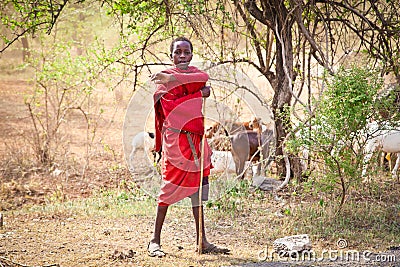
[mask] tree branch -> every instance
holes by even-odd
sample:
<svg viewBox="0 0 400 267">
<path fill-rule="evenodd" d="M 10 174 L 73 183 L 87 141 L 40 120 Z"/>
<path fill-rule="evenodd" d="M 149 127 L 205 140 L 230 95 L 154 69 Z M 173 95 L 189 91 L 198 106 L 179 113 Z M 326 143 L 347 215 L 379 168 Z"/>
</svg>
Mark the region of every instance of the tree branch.
<svg viewBox="0 0 400 267">
<path fill-rule="evenodd" d="M 240 63 L 247 63 L 255 68 L 268 79 L 268 80 L 271 84 L 276 78 L 274 73 L 268 70 L 264 70 L 254 62 L 252 60 L 244 58 L 241 59 L 225 60 L 214 63 L 209 67 L 204 70 L 207 70 L 218 65 L 228 64 L 229 63 L 233 64 Z"/>
<path fill-rule="evenodd" d="M 296 0 L 293 0 L 294 10 L 294 17 L 297 24 L 304 37 L 306 38 L 308 42 L 311 46 L 315 52 L 313 53 L 318 52 L 319 58 L 315 53 L 315 59 L 325 68 L 332 74 L 334 73 L 332 69 L 329 67 L 327 58 L 323 54 L 322 50 L 311 36 L 310 32 L 308 31 L 303 22 L 301 4 L 300 2 L 296 2 Z"/>
<path fill-rule="evenodd" d="M 266 69 L 266 65 L 264 62 L 264 60 L 261 49 L 261 45 L 259 41 L 256 33 L 254 29 L 254 26 L 250 24 L 250 21 L 243 10 L 239 4 L 237 0 L 234 0 L 234 3 L 239 12 L 239 13 L 241 16 L 246 25 L 247 30 L 249 31 L 253 39 L 255 46 L 256 52 L 260 65 L 261 69 L 263 70 L 262 73 L 264 73 Z"/>
<path fill-rule="evenodd" d="M 271 17 L 272 18 L 273 17 L 272 14 L 267 14 L 265 15 L 266 10 L 262 11 L 260 10 L 256 4 L 256 1 L 254 0 L 249 0 L 244 3 L 244 5 L 251 15 L 257 20 L 263 24 L 267 26 L 272 29 L 273 29 L 273 21 L 272 21 L 267 18 Z"/>
</svg>

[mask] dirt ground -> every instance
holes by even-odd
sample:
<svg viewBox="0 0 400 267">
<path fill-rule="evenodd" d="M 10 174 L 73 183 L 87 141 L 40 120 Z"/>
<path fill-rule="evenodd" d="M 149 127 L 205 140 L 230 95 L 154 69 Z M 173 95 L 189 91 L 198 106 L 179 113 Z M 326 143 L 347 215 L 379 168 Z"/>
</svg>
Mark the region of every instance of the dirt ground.
<svg viewBox="0 0 400 267">
<path fill-rule="evenodd" d="M 0 189 L 0 211 L 4 217 L 4 224 L 0 230 L 0 266 L 152 266 L 335 266 L 399 266 L 400 254 L 397 262 L 388 264 L 360 262 L 322 263 L 287 262 L 281 261 L 276 262 L 260 261 L 260 254 L 267 244 L 271 243 L 271 237 L 262 236 L 262 226 L 255 228 L 249 228 L 250 211 L 247 217 L 235 218 L 236 229 L 228 226 L 233 224 L 229 219 L 212 218 L 206 221 L 206 225 L 209 230 L 208 238 L 219 245 L 229 247 L 232 251 L 231 255 L 196 255 L 194 229 L 190 208 L 172 208 L 168 216 L 163 233 L 163 248 L 167 253 L 167 258 L 161 259 L 148 257 L 146 251 L 147 241 L 151 238 L 154 215 L 155 203 L 151 201 L 135 201 L 130 205 L 144 205 L 139 208 L 118 211 L 118 205 L 110 207 L 108 203 L 94 203 L 90 204 L 99 207 L 97 212 L 87 213 L 87 207 L 82 209 L 68 207 L 69 200 L 82 200 L 96 193 L 119 189 L 132 178 L 125 165 L 122 144 L 122 131 L 125 110 L 129 100 L 129 93 L 121 92 L 111 96 L 117 100 L 116 111 L 108 118 L 113 124 L 105 123 L 101 125 L 101 140 L 95 140 L 100 147 L 107 143 L 108 151 L 97 148 L 97 156 L 91 160 L 92 168 L 82 177 L 80 170 L 72 167 L 67 175 L 65 169 L 60 175 L 55 172 L 36 168 L 27 169 L 23 167 L 29 159 L 20 160 L 20 155 L 28 151 L 26 135 L 30 122 L 23 100 L 30 85 L 25 81 L 8 79 L 0 81 L 0 153 L 2 157 Z M 70 152 L 79 157 L 79 150 Z M 273 209 L 276 203 L 272 202 L 268 208 Z M 136 214 L 129 214 L 133 210 L 140 211 Z"/>
</svg>

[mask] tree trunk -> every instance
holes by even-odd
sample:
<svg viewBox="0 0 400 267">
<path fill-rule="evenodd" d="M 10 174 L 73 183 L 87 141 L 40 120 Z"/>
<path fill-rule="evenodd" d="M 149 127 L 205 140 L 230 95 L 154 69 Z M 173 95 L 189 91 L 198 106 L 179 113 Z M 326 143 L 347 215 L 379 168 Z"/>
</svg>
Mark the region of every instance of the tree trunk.
<svg viewBox="0 0 400 267">
<path fill-rule="evenodd" d="M 276 145 L 277 167 L 278 175 L 284 177 L 286 173 L 286 169 L 284 159 L 282 158 L 283 154 L 283 143 L 288 133 L 289 127 L 288 123 L 290 120 L 290 110 L 292 95 L 290 91 L 290 87 L 292 83 L 291 79 L 293 79 L 293 60 L 291 23 L 287 21 L 278 21 L 275 34 L 277 40 L 276 45 L 277 56 L 276 57 L 276 82 L 273 84 L 274 94 L 272 105 L 275 121 L 276 129 Z M 281 10 L 276 13 L 282 15 L 286 14 L 286 10 Z M 281 18 L 287 18 L 287 16 L 277 16 Z M 287 25 L 285 27 L 281 25 Z"/>
<path fill-rule="evenodd" d="M 272 105 L 272 111 L 274 115 L 276 130 L 276 156 L 278 176 L 286 176 L 286 169 L 283 157 L 283 143 L 289 131 L 290 111 L 291 102 L 292 98 L 291 87 L 295 79 L 293 66 L 292 28 L 294 21 L 287 9 L 284 2 L 280 0 L 263 0 L 259 2 L 261 9 L 254 0 L 247 0 L 244 4 L 248 12 L 257 20 L 270 29 L 274 31 L 276 47 L 275 74 L 272 74 L 269 70 L 269 63 L 266 65 L 259 53 L 257 54 L 260 62 L 261 69 L 263 69 L 265 77 L 268 79 L 274 91 L 274 95 Z M 294 162 L 291 159 L 291 166 L 298 165 L 300 161 Z M 297 171 L 294 176 L 299 175 Z M 297 166 L 293 169 L 300 169 Z"/>
</svg>

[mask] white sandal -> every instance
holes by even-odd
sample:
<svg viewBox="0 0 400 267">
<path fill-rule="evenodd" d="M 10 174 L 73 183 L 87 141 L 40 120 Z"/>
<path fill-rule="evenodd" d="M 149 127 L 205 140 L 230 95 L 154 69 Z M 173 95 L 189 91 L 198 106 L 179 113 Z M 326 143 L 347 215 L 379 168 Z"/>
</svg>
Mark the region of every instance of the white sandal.
<svg viewBox="0 0 400 267">
<path fill-rule="evenodd" d="M 156 257 L 156 256 L 160 258 L 165 256 L 166 255 L 161 248 L 161 246 L 159 244 L 150 242 L 148 245 L 147 251 L 148 251 L 150 257 Z"/>
</svg>

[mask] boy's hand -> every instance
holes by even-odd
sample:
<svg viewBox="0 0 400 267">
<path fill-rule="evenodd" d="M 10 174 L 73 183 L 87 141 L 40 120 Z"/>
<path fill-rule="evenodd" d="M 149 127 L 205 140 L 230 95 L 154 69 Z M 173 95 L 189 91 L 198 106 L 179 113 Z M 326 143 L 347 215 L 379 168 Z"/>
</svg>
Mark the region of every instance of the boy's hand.
<svg viewBox="0 0 400 267">
<path fill-rule="evenodd" d="M 211 88 L 211 86 L 205 86 L 200 90 L 202 94 L 202 97 L 206 98 L 210 96 Z"/>
<path fill-rule="evenodd" d="M 157 73 L 153 74 L 150 76 L 151 80 L 152 81 L 156 84 L 165 84 L 169 82 L 176 81 L 175 75 L 166 73 L 160 72 Z"/>
</svg>

